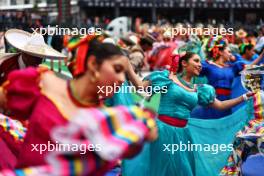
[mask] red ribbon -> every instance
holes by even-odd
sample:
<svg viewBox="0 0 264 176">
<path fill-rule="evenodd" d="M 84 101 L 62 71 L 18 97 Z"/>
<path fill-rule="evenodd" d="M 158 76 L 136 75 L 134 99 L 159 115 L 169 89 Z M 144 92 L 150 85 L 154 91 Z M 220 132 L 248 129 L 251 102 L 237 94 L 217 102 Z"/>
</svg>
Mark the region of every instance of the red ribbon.
<svg viewBox="0 0 264 176">
<path fill-rule="evenodd" d="M 219 54 L 219 48 L 216 46 L 215 45 L 212 49 L 212 55 L 213 59 L 217 59 L 217 58 Z"/>
<path fill-rule="evenodd" d="M 76 44 L 75 48 L 78 47 L 77 49 L 75 62 L 73 71 L 73 75 L 76 76 L 83 74 L 86 70 L 86 58 L 89 48 L 89 42 L 97 36 L 95 35 L 88 35 L 83 38 L 81 38 L 77 45 Z"/>
<path fill-rule="evenodd" d="M 75 65 L 74 72 L 74 76 L 77 76 L 84 73 L 86 69 L 86 65 L 85 60 L 86 62 L 86 57 L 88 50 L 89 47 L 88 44 L 84 43 L 83 44 L 79 46 L 77 51 Z"/>
</svg>

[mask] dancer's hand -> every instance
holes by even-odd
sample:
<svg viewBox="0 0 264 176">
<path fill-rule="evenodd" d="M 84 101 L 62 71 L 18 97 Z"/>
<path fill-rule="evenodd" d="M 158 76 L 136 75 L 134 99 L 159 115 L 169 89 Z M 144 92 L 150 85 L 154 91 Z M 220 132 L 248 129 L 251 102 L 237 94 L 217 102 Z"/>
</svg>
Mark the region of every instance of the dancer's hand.
<svg viewBox="0 0 264 176">
<path fill-rule="evenodd" d="M 136 74 L 133 67 L 129 61 L 129 59 L 127 63 L 127 68 L 126 72 L 129 79 L 129 82 L 130 80 L 132 84 L 138 89 L 138 88 L 142 88 L 142 87 L 144 88 L 150 85 L 150 82 L 148 81 L 142 81 L 140 77 Z"/>
<path fill-rule="evenodd" d="M 129 73 L 134 71 L 134 68 L 129 59 L 128 57 L 127 61 L 126 65 L 127 63 L 127 72 Z"/>
<path fill-rule="evenodd" d="M 251 97 L 254 96 L 255 93 L 253 92 L 248 92 L 242 95 L 242 96 L 245 102 L 246 101 Z"/>
<path fill-rule="evenodd" d="M 236 98 L 231 99 L 223 101 L 221 101 L 216 98 L 215 97 L 215 101 L 212 103 L 211 104 L 212 107 L 218 110 L 224 110 L 229 109 L 243 102 L 244 101 L 246 101 L 256 93 L 250 92 L 248 92 Z"/>
</svg>

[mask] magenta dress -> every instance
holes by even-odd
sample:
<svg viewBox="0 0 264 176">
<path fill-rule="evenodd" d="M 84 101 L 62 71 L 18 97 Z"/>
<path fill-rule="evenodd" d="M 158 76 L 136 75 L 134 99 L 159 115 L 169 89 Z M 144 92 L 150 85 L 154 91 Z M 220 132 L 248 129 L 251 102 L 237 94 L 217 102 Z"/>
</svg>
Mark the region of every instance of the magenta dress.
<svg viewBox="0 0 264 176">
<path fill-rule="evenodd" d="M 24 141 L 21 145 L 21 150 L 17 156 L 17 162 L 16 167 L 19 168 L 25 167 L 45 164 L 45 157 L 48 151 L 44 151 L 42 154 L 33 147 L 38 145 L 38 150 L 41 143 L 42 144 L 55 143 L 51 140 L 50 133 L 54 126 L 62 125 L 66 124 L 68 121 L 57 107 L 55 103 L 41 92 L 41 88 L 39 86 L 40 76 L 45 70 L 41 69 L 28 68 L 24 70 L 19 70 L 11 72 L 8 76 L 8 80 L 3 86 L 7 99 L 7 107 L 13 114 L 16 119 L 23 121 L 28 119 L 29 123 L 27 132 L 25 136 Z"/>
<path fill-rule="evenodd" d="M 63 116 L 63 111 L 56 106 L 56 103 L 44 94 L 41 90 L 39 83 L 41 79 L 41 75 L 44 71 L 40 69 L 28 68 L 23 70 L 13 71 L 8 76 L 8 82 L 3 85 L 4 90 L 7 98 L 7 107 L 19 121 L 28 120 L 29 124 L 23 143 L 21 143 L 21 149 L 18 153 L 17 158 L 16 171 L 23 172 L 23 168 L 32 168 L 39 169 L 46 172 L 51 172 L 60 173 L 52 175 L 87 175 L 82 173 L 92 173 L 90 175 L 104 175 L 108 170 L 114 166 L 119 158 L 130 157 L 138 153 L 151 130 L 155 126 L 154 115 L 156 114 L 149 111 L 145 111 L 138 107 L 130 107 L 132 108 L 121 107 L 97 110 L 103 105 L 94 108 L 90 107 L 79 107 L 82 115 L 69 119 Z M 88 152 L 84 155 L 77 151 L 76 153 L 60 151 L 49 152 L 45 150 L 41 155 L 40 151 L 33 150 L 35 145 L 39 149 L 41 144 L 46 144 L 47 147 L 49 143 L 57 144 L 59 143 L 74 144 L 77 140 L 84 144 L 101 144 L 103 141 L 108 143 L 102 146 L 102 150 L 95 152 Z M 61 138 L 54 138 L 54 134 L 57 128 L 62 128 Z M 67 130 L 74 125 L 80 125 L 77 127 L 80 131 Z M 90 130 L 89 132 L 94 132 L 87 136 L 84 132 L 86 128 Z M 51 157 L 52 162 L 45 160 L 47 156 Z M 98 128 L 94 133 L 95 127 L 92 122 L 96 123 Z M 53 172 L 50 168 L 54 168 Z M 45 175 L 38 173 L 37 175 Z M 80 124 L 80 118 L 82 121 Z"/>
</svg>

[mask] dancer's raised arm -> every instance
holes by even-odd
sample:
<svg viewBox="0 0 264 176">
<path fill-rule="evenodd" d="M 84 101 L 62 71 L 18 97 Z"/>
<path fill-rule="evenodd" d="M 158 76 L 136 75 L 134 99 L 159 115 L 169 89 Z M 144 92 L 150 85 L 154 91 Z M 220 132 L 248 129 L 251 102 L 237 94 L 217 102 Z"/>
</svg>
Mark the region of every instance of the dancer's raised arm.
<svg viewBox="0 0 264 176">
<path fill-rule="evenodd" d="M 256 65 L 263 59 L 264 55 L 264 50 L 263 50 L 257 59 L 256 59 L 250 64 L 249 65 L 249 66 Z"/>
<path fill-rule="evenodd" d="M 127 74 L 129 79 L 136 88 L 146 88 L 146 87 L 151 85 L 151 81 L 147 80 L 141 80 L 141 79 L 135 72 L 132 65 L 131 65 L 129 61 L 128 63 L 128 67 Z M 182 84 L 177 78 L 172 71 L 171 73 L 170 71 L 169 78 L 170 79 L 177 84 L 185 89 L 189 91 L 195 91 L 191 89 Z"/>
<path fill-rule="evenodd" d="M 145 81 L 141 80 L 141 79 L 135 72 L 133 68 L 133 67 L 129 61 L 128 62 L 128 67 L 127 74 L 129 79 L 136 88 L 143 87 L 145 88 L 146 87 L 150 85 L 150 81 Z"/>
<path fill-rule="evenodd" d="M 215 101 L 210 105 L 214 108 L 220 110 L 224 110 L 229 109 L 241 103 L 246 100 L 250 97 L 254 95 L 254 93 L 249 92 L 245 94 L 244 94 L 239 97 L 232 99 L 224 101 L 219 101 L 221 100 L 215 99 Z"/>
</svg>

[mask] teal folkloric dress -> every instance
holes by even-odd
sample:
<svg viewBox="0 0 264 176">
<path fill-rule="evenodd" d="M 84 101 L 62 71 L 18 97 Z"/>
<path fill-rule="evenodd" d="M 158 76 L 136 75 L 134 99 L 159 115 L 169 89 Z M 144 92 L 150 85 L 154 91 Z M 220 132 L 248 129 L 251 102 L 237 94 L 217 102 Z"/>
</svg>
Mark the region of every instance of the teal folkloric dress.
<svg viewBox="0 0 264 176">
<path fill-rule="evenodd" d="M 132 159 L 123 161 L 122 168 L 122 175 L 127 176 L 202 176 L 206 175 L 211 176 L 217 176 L 226 163 L 228 157 L 232 151 L 232 145 L 236 132 L 243 128 L 248 121 L 254 118 L 254 112 L 251 98 L 246 105 L 233 114 L 220 119 L 202 119 L 190 118 L 190 113 L 194 107 L 198 105 L 207 106 L 215 100 L 215 91 L 213 87 L 205 84 L 197 85 L 195 92 L 190 92 L 178 85 L 169 78 L 169 71 L 164 71 L 156 71 L 146 78 L 151 81 L 151 86 L 167 86 L 167 92 L 161 95 L 160 105 L 158 113 L 160 117 L 166 116 L 165 122 L 163 118 L 156 118 L 159 138 L 156 141 L 146 144 L 139 155 Z M 187 121 L 186 126 L 180 127 L 176 125 L 169 125 L 171 121 Z M 187 85 L 182 79 L 178 79 L 184 84 Z"/>
<path fill-rule="evenodd" d="M 132 97 L 131 92 L 118 92 L 120 93 L 116 93 L 113 95 L 114 96 L 105 100 L 105 105 L 111 107 L 111 106 L 126 105 L 126 106 L 135 105 L 135 103 Z M 121 89 L 125 87 L 126 87 L 130 86 L 128 81 L 126 80 L 121 87 Z"/>
</svg>

